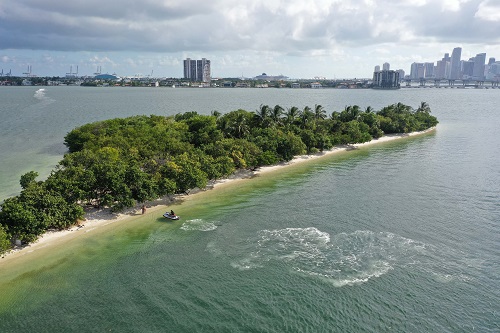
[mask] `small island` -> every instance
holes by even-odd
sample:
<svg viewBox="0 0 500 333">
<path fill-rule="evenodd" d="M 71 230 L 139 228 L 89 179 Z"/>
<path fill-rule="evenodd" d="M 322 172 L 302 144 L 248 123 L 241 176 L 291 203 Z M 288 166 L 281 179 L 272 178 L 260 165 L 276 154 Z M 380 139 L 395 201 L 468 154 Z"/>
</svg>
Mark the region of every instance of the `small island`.
<svg viewBox="0 0 500 333">
<path fill-rule="evenodd" d="M 37 181 L 38 173 L 31 171 L 21 176 L 20 182 L 22 189 L 19 195 L 6 199 L 0 206 L 0 254 L 9 250 L 17 243 L 31 243 L 48 230 L 60 230 L 68 228 L 84 220 L 84 206 L 106 207 L 116 212 L 135 205 L 169 195 L 184 193 L 196 188 L 204 189 L 210 181 L 227 178 L 239 170 L 258 168 L 292 160 L 296 156 L 330 150 L 336 146 L 367 142 L 387 134 L 424 131 L 437 125 L 437 121 L 426 102 L 422 102 L 416 109 L 401 103 L 389 105 L 376 112 L 370 106 L 363 110 L 358 105 L 348 106 L 342 111 L 334 111 L 329 116 L 321 105 L 302 108 L 261 105 L 256 111 L 235 110 L 225 114 L 213 111 L 211 115 L 202 115 L 195 112 L 180 113 L 173 116 L 139 116 L 95 122 L 74 129 L 63 138 L 69 151 L 45 181 Z"/>
</svg>

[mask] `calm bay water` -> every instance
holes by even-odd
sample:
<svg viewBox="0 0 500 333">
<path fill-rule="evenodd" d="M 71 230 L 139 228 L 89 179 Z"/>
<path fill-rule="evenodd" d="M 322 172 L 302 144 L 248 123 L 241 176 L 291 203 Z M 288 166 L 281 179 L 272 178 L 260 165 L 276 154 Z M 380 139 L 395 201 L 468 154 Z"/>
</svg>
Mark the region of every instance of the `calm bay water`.
<svg viewBox="0 0 500 333">
<path fill-rule="evenodd" d="M 15 265 L 0 265 L 0 332 L 65 332 L 69 331 L 176 332 L 500 332 L 500 199 L 499 90 L 433 89 L 403 89 L 398 91 L 254 89 L 146 89 L 58 87 L 1 87 L 0 92 L 0 201 L 19 191 L 19 175 L 33 169 L 46 176 L 65 151 L 62 138 L 72 128 L 92 121 L 141 114 L 171 115 L 188 110 L 208 114 L 213 110 L 226 112 L 240 108 L 254 111 L 261 104 L 303 107 L 321 103 L 329 113 L 352 104 L 379 108 L 399 101 L 416 107 L 421 101 L 427 101 L 440 122 L 435 133 L 331 156 L 199 195 L 175 208 L 184 219 L 170 224 L 153 214 L 137 217 L 124 224 L 108 226 L 109 231 L 68 242 L 57 251 L 27 255 Z"/>
</svg>

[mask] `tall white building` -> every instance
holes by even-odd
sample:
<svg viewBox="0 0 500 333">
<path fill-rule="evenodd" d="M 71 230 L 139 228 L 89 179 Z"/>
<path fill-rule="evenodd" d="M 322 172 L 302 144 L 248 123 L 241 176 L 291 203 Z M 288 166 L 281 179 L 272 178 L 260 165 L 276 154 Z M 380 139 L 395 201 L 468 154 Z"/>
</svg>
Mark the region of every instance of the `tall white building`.
<svg viewBox="0 0 500 333">
<path fill-rule="evenodd" d="M 480 53 L 480 54 L 475 55 L 474 60 L 473 79 L 480 80 L 484 80 L 485 63 L 486 59 L 486 53 Z"/>
<path fill-rule="evenodd" d="M 382 67 L 383 70 L 390 70 L 390 64 L 386 62 L 385 62 Z"/>
<path fill-rule="evenodd" d="M 457 47 L 453 49 L 453 50 L 450 63 L 450 75 L 449 79 L 456 80 L 461 78 L 461 53 L 462 49 L 459 47 Z"/>
</svg>

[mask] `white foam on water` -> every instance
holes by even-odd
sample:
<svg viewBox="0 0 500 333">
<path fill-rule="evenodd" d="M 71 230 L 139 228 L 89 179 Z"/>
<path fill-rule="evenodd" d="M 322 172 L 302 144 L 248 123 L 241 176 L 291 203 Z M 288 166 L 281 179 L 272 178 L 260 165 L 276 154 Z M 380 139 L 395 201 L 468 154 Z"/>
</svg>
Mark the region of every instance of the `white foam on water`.
<svg viewBox="0 0 500 333">
<path fill-rule="evenodd" d="M 390 233 L 385 232 L 377 233 L 371 231 L 361 230 L 350 233 L 343 233 L 332 236 L 313 227 L 306 228 L 290 228 L 275 230 L 260 230 L 255 237 L 248 240 L 250 244 L 250 251 L 245 254 L 243 258 L 231 262 L 232 267 L 240 269 L 252 269 L 263 267 L 269 262 L 280 262 L 288 265 L 291 271 L 307 276 L 321 279 L 339 287 L 364 283 L 373 278 L 380 277 L 396 267 L 404 267 L 415 262 L 415 257 L 419 256 L 425 248 L 425 244 Z"/>
<path fill-rule="evenodd" d="M 180 228 L 181 230 L 190 231 L 212 231 L 216 229 L 217 229 L 217 225 L 213 222 L 209 222 L 202 219 L 191 219 L 193 220 L 188 220 L 184 222 Z"/>
<path fill-rule="evenodd" d="M 47 106 L 55 102 L 55 100 L 46 96 L 46 89 L 41 88 L 36 91 L 35 92 L 33 96 L 33 97 L 39 101 L 36 105 L 37 105 L 38 108 Z"/>
<path fill-rule="evenodd" d="M 42 88 L 43 89 L 39 89 L 35 92 L 33 97 L 37 99 L 41 100 L 45 99 L 46 96 L 45 95 L 46 90 Z"/>
</svg>

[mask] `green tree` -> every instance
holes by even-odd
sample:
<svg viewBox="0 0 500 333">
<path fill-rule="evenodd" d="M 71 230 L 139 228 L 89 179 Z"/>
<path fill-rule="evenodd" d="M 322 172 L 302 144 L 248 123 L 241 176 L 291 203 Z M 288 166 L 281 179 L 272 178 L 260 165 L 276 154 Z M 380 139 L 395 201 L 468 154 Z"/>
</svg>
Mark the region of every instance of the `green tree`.
<svg viewBox="0 0 500 333">
<path fill-rule="evenodd" d="M 1 224 L 0 227 L 0 255 L 1 255 L 6 252 L 12 248 L 12 244 L 9 236 Z"/>
<path fill-rule="evenodd" d="M 314 110 L 314 118 L 317 120 L 322 120 L 326 119 L 327 115 L 325 110 L 324 110 L 323 106 L 316 104 Z"/>
<path fill-rule="evenodd" d="M 27 173 L 22 175 L 20 179 L 20 184 L 23 189 L 26 189 L 30 184 L 34 183 L 36 178 L 38 177 L 38 173 L 34 171 L 31 171 Z"/>
<path fill-rule="evenodd" d="M 300 111 L 298 107 L 294 106 L 289 108 L 288 107 L 286 114 L 285 123 L 290 125 L 294 123 L 299 116 L 300 115 Z"/>
</svg>

